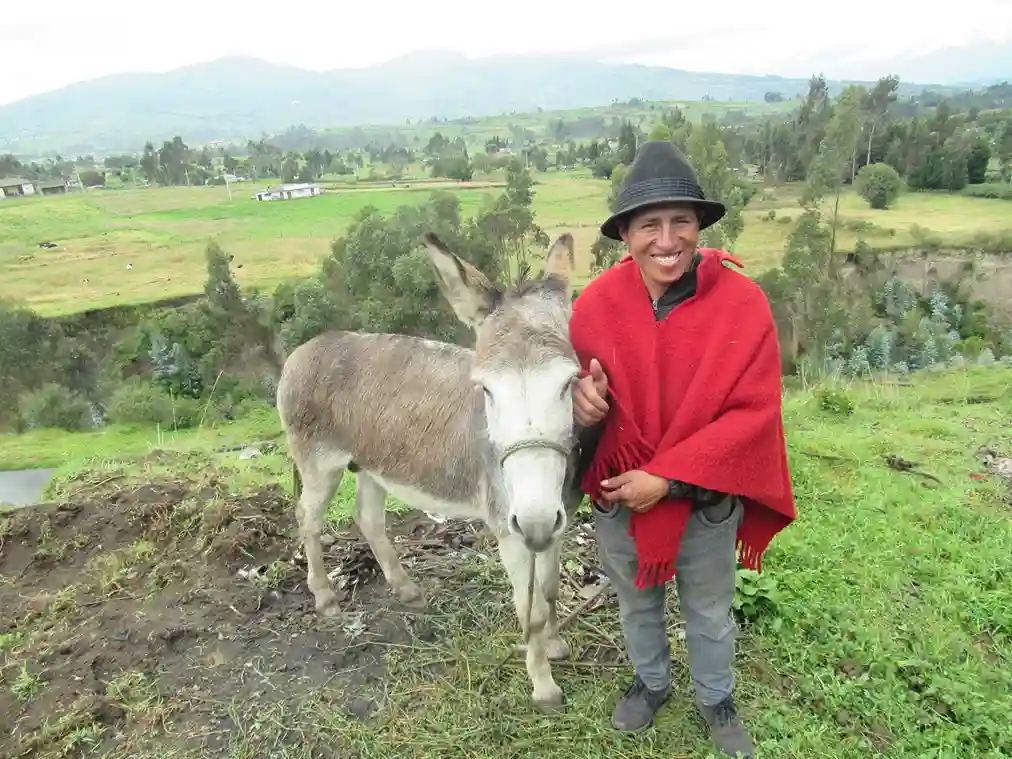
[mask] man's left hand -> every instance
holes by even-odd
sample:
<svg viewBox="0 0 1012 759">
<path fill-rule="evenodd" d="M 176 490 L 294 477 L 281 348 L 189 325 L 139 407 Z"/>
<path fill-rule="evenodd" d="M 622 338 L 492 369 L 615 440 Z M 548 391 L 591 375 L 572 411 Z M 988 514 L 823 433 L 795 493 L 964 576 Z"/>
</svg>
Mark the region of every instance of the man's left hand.
<svg viewBox="0 0 1012 759">
<path fill-rule="evenodd" d="M 632 470 L 618 475 L 602 482 L 603 491 L 602 497 L 612 503 L 620 502 L 634 511 L 641 513 L 648 511 L 668 494 L 668 480 L 641 470 Z"/>
</svg>

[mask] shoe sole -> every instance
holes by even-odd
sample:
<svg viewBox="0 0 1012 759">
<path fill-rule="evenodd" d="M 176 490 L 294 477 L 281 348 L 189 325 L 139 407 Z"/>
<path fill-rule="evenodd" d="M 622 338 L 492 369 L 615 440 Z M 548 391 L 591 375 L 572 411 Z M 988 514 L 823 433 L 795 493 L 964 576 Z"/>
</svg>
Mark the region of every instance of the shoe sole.
<svg viewBox="0 0 1012 759">
<path fill-rule="evenodd" d="M 638 734 L 650 729 L 654 726 L 654 721 L 652 718 L 648 723 L 638 728 L 631 729 L 629 728 L 619 726 L 613 719 L 611 723 L 614 729 L 625 734 Z"/>
</svg>

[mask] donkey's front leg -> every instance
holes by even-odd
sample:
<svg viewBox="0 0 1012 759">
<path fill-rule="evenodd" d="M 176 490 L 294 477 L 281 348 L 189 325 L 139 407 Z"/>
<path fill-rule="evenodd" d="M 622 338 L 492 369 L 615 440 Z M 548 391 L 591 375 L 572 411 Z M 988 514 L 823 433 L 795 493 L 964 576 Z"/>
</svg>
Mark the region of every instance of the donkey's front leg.
<svg viewBox="0 0 1012 759">
<path fill-rule="evenodd" d="M 546 646 L 546 654 L 549 660 L 565 660 L 570 654 L 570 648 L 565 640 L 559 633 L 559 624 L 557 606 L 560 584 L 562 542 L 560 538 L 553 547 L 538 555 L 536 565 L 537 580 L 536 585 L 540 587 L 546 601 L 548 610 L 545 634 Z"/>
<path fill-rule="evenodd" d="M 526 650 L 526 667 L 533 686 L 532 696 L 537 708 L 545 712 L 559 711 L 565 702 L 564 693 L 554 680 L 548 656 L 548 635 L 549 607 L 539 583 L 535 581 L 534 598 L 531 607 L 529 634 Z M 512 585 L 516 610 L 522 631 L 527 634 L 528 593 L 530 578 L 530 553 L 519 537 L 511 534 L 499 538 L 499 551 Z M 551 558 L 550 551 L 537 556 L 537 564 Z"/>
</svg>

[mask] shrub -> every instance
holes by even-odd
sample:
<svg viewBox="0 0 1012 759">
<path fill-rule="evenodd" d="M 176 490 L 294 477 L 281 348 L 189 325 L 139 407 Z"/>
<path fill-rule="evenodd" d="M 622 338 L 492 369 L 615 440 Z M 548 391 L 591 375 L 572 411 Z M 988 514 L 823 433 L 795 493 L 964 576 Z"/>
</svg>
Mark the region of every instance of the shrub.
<svg viewBox="0 0 1012 759">
<path fill-rule="evenodd" d="M 91 405 L 83 398 L 62 385 L 50 382 L 45 384 L 37 390 L 25 394 L 21 397 L 20 408 L 22 418 L 28 429 L 55 428 L 70 431 L 82 431 L 92 427 L 94 418 Z"/>
<path fill-rule="evenodd" d="M 183 396 L 172 397 L 154 385 L 136 378 L 121 385 L 113 392 L 107 407 L 107 417 L 110 422 L 122 424 L 154 425 L 158 424 L 173 429 L 183 429 L 194 426 L 200 418 L 200 403 L 195 399 Z"/>
<path fill-rule="evenodd" d="M 891 165 L 883 163 L 874 163 L 863 166 L 857 174 L 855 186 L 859 195 L 867 201 L 873 209 L 886 209 L 893 203 L 903 189 L 903 180 Z"/>
<path fill-rule="evenodd" d="M 969 185 L 960 191 L 961 195 L 973 197 L 991 199 L 1012 200 L 1012 187 L 1003 183 L 993 182 L 983 184 Z"/>
<path fill-rule="evenodd" d="M 849 416 L 853 414 L 855 410 L 855 405 L 853 400 L 845 390 L 831 387 L 824 387 L 819 389 L 816 396 L 821 409 L 832 414 L 840 416 Z"/>
</svg>

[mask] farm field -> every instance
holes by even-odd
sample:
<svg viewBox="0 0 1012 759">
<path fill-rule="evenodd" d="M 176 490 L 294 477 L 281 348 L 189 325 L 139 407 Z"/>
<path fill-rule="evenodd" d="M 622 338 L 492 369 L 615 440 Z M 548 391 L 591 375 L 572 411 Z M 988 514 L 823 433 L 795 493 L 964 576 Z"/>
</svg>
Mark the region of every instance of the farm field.
<svg viewBox="0 0 1012 759">
<path fill-rule="evenodd" d="M 57 197 L 8 200 L 0 208 L 0 296 L 17 299 L 45 315 L 55 315 L 122 304 L 139 303 L 200 292 L 205 278 L 203 250 L 212 237 L 234 257 L 234 273 L 241 286 L 272 290 L 282 279 L 316 272 L 333 239 L 343 232 L 357 212 L 369 203 L 388 213 L 400 205 L 424 202 L 432 188 L 446 189 L 459 195 L 464 216 L 475 213 L 486 195 L 501 191 L 494 182 L 405 182 L 396 187 L 336 185 L 321 197 L 278 202 L 257 202 L 251 197 L 262 185 L 234 184 L 231 202 L 224 187 L 99 190 Z M 888 211 L 874 211 L 850 192 L 842 198 L 838 246 L 845 250 L 861 238 L 873 246 L 892 247 L 915 244 L 910 228 L 915 224 L 950 245 L 967 244 L 981 235 L 1012 234 L 1012 219 L 1007 202 L 930 193 L 907 193 Z M 535 205 L 536 219 L 551 237 L 567 230 L 576 236 L 579 270 L 586 275 L 597 228 L 605 213 L 609 184 L 582 171 L 536 174 Z M 798 187 L 785 186 L 757 194 L 747 208 L 745 231 L 732 247 L 754 275 L 778 263 L 797 208 Z M 39 248 L 38 242 L 55 242 L 55 248 Z"/>
<path fill-rule="evenodd" d="M 0 518 L 0 602 L 7 626 L 0 629 L 0 756 L 178 758 L 203 756 L 395 759 L 544 757 L 550 759 L 709 757 L 710 747 L 692 708 L 679 626 L 672 625 L 677 685 L 654 730 L 636 737 L 617 736 L 609 727 L 609 713 L 628 676 L 613 597 L 574 618 L 566 633 L 575 655 L 553 669 L 569 700 L 565 714 L 549 718 L 532 711 L 522 659 L 496 666 L 519 637 L 507 580 L 485 536 L 463 523 L 436 525 L 414 512 L 391 516 L 408 571 L 421 581 L 430 605 L 424 613 L 404 611 L 388 595 L 367 549 L 347 525 L 355 486 L 346 478 L 328 516 L 334 536 L 326 561 L 348 581 L 347 615 L 326 622 L 316 618 L 297 558 L 287 456 L 274 414 L 265 413 L 219 428 L 168 435 L 120 427 L 78 434 L 27 433 L 3 453 L 5 466 L 46 463 L 61 466 L 50 503 Z M 1010 494 L 1005 484 L 979 473 L 978 448 L 1006 444 L 1012 412 L 1012 372 L 998 366 L 918 373 L 898 384 L 864 383 L 791 390 L 785 399 L 785 421 L 799 517 L 768 552 L 762 585 L 746 584 L 740 598 L 751 602 L 739 641 L 739 702 L 759 745 L 759 757 L 857 759 L 871 756 L 994 759 L 1011 753 L 1012 585 Z M 571 611 L 597 590 L 592 533 L 569 537 L 561 603 Z M 221 446 L 271 440 L 279 447 L 245 461 Z M 889 453 L 913 460 L 942 484 L 885 466 Z"/>
<path fill-rule="evenodd" d="M 693 101 L 678 100 L 674 101 L 649 101 L 617 103 L 611 105 L 524 113 L 511 113 L 507 115 L 476 117 L 433 124 L 424 122 L 397 125 L 395 130 L 411 143 L 424 144 L 437 131 L 449 139 L 463 138 L 471 149 L 481 150 L 486 141 L 520 130 L 527 130 L 540 137 L 549 137 L 552 125 L 559 121 L 570 122 L 601 119 L 607 121 L 624 119 L 636 123 L 651 123 L 666 111 L 679 109 L 689 121 L 699 122 L 705 117 L 733 122 L 782 114 L 789 115 L 797 106 L 797 102 L 790 100 L 769 103 L 758 101 Z M 323 138 L 344 136 L 353 130 L 367 134 L 386 135 L 394 128 L 389 125 L 364 125 L 360 127 L 326 129 L 321 131 Z"/>
</svg>

